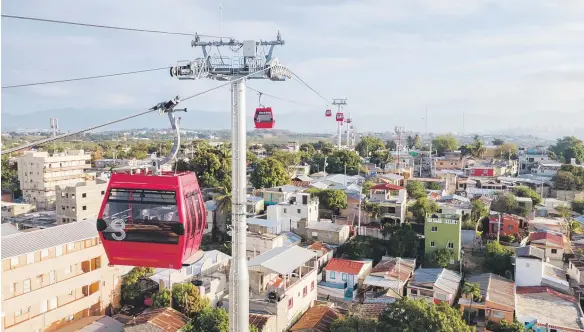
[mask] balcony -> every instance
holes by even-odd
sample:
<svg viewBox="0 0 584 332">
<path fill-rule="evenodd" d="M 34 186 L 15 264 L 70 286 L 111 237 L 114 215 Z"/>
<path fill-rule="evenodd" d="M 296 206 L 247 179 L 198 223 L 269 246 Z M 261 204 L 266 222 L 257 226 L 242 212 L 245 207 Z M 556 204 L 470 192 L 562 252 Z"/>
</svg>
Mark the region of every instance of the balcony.
<svg viewBox="0 0 584 332">
<path fill-rule="evenodd" d="M 71 170 L 86 169 L 91 168 L 91 165 L 89 164 L 82 164 L 78 165 L 71 166 L 57 167 L 52 167 L 46 168 L 48 167 L 43 168 L 43 172 L 45 173 L 52 172 L 64 171 Z"/>
</svg>

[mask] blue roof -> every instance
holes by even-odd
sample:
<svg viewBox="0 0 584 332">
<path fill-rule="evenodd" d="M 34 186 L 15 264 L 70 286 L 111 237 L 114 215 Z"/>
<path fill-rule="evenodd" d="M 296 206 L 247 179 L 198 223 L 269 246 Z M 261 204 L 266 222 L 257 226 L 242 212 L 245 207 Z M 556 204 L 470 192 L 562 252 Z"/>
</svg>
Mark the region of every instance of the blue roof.
<svg viewBox="0 0 584 332">
<path fill-rule="evenodd" d="M 215 201 L 213 200 L 209 200 L 211 201 L 206 201 L 205 204 L 207 211 L 215 211 L 217 207 L 217 205 Z"/>
<path fill-rule="evenodd" d="M 298 235 L 292 232 L 286 232 L 285 235 L 286 236 L 284 240 L 284 246 L 288 246 L 295 245 L 299 244 L 301 241 L 301 237 Z"/>
</svg>

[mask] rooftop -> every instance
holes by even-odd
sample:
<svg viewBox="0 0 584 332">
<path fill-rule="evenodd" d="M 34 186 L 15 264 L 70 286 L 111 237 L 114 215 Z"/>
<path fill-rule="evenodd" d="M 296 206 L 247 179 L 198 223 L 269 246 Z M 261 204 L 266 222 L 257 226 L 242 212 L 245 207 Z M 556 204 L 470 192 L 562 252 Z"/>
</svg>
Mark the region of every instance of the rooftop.
<svg viewBox="0 0 584 332">
<path fill-rule="evenodd" d="M 291 332 L 298 331 L 304 331 L 309 330 L 315 332 L 328 332 L 332 324 L 335 320 L 344 317 L 334 308 L 330 307 L 326 305 L 317 305 L 310 308 L 290 330 Z"/>
<path fill-rule="evenodd" d="M 441 290 L 451 294 L 455 294 L 460 286 L 461 276 L 454 272 L 443 268 L 420 268 L 414 272 L 413 278 L 411 280 L 411 284 L 415 285 L 416 284 L 420 285 L 423 284 L 433 284 L 433 286 Z"/>
<path fill-rule="evenodd" d="M 374 186 L 371 187 L 372 190 L 402 190 L 406 188 L 399 186 L 387 183 L 381 183 L 383 184 L 378 184 Z"/>
<path fill-rule="evenodd" d="M 167 308 L 148 309 L 130 321 L 126 323 L 126 328 L 123 330 L 129 332 L 150 331 L 163 331 L 174 332 L 182 328 L 189 320 L 189 318 L 181 313 L 171 308 L 165 307 Z M 150 328 L 145 327 L 145 325 L 150 325 Z"/>
<path fill-rule="evenodd" d="M 14 234 L 20 233 L 20 232 L 17 227 L 9 223 L 2 223 L 0 227 L 0 232 L 2 237 L 3 237 Z"/>
<path fill-rule="evenodd" d="M 324 270 L 339 272 L 356 275 L 359 274 L 366 262 L 343 259 L 337 258 L 332 258 L 326 266 Z"/>
<path fill-rule="evenodd" d="M 326 254 L 333 249 L 323 242 L 317 241 L 319 242 L 315 242 L 308 246 L 307 249 L 316 251 L 320 251 L 324 254 Z"/>
<path fill-rule="evenodd" d="M 550 328 L 559 327 L 578 329 L 584 329 L 584 325 L 582 322 L 582 312 L 578 303 L 577 299 L 571 296 L 559 293 L 547 287 L 534 286 L 536 287 L 517 287 L 516 294 L 516 313 L 518 318 L 535 319 L 538 324 L 551 324 Z"/>
<path fill-rule="evenodd" d="M 253 325 L 261 332 L 268 321 L 273 316 L 260 314 L 253 313 L 249 313 L 249 325 Z"/>
<path fill-rule="evenodd" d="M 385 257 L 371 270 L 371 274 L 376 274 L 383 273 L 385 277 L 396 279 L 403 281 L 407 281 L 410 277 L 414 270 L 416 265 L 416 259 Z"/>
<path fill-rule="evenodd" d="M 314 252 L 297 246 L 291 246 L 289 247 L 280 247 L 269 250 L 260 255 L 255 257 L 248 262 L 250 270 L 262 271 L 263 269 L 273 272 L 271 273 L 287 274 L 293 271 L 308 261 L 316 256 Z"/>
<path fill-rule="evenodd" d="M 479 275 L 470 277 L 467 282 L 470 283 L 477 283 L 480 285 L 481 295 L 483 296 L 483 300 L 498 304 L 514 310 L 515 304 L 515 283 L 509 279 L 490 273 L 486 273 Z"/>
<path fill-rule="evenodd" d="M 2 259 L 23 255 L 40 250 L 86 239 L 97 237 L 98 233 L 95 224 L 95 220 L 85 220 L 57 226 L 32 232 L 23 232 L 5 236 L 2 237 L 1 248 L 1 255 Z"/>
<path fill-rule="evenodd" d="M 347 225 L 343 225 L 334 223 L 320 222 L 314 222 L 306 225 L 306 229 L 325 231 L 332 232 L 339 232 L 343 229 L 348 227 Z"/>
<path fill-rule="evenodd" d="M 530 246 L 519 247 L 515 249 L 516 255 L 517 257 L 521 257 L 538 258 L 542 260 L 543 261 L 545 257 L 545 251 L 542 249 L 532 246 L 528 245 Z"/>
<path fill-rule="evenodd" d="M 124 324 L 111 317 L 107 316 L 88 316 L 74 321 L 68 324 L 62 328 L 57 331 L 61 332 L 124 332 Z"/>
<path fill-rule="evenodd" d="M 541 244 L 547 246 L 564 248 L 564 239 L 562 235 L 554 233 L 548 232 L 532 232 L 529 236 L 529 241 L 537 244 Z"/>
</svg>

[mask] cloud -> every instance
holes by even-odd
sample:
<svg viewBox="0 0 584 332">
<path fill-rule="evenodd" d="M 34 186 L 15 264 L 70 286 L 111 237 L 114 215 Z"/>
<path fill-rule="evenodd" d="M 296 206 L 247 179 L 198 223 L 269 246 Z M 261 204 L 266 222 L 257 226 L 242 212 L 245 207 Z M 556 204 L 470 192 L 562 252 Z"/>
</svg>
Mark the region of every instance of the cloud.
<svg viewBox="0 0 584 332">
<path fill-rule="evenodd" d="M 61 97 L 70 95 L 70 91 L 66 88 L 55 85 L 46 85 L 42 86 L 38 86 L 31 88 L 34 93 L 44 97 Z"/>
<path fill-rule="evenodd" d="M 137 99 L 132 96 L 123 94 L 111 94 L 106 96 L 106 100 L 110 105 L 117 106 L 123 106 L 130 105 L 134 104 L 136 100 Z"/>
</svg>

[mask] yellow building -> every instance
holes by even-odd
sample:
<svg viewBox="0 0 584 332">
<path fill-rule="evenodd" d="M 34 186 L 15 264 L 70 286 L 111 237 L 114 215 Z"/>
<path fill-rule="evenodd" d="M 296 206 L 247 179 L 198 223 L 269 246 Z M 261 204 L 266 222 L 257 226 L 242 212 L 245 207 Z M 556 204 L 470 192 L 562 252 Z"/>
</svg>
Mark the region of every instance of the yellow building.
<svg viewBox="0 0 584 332">
<path fill-rule="evenodd" d="M 115 267 L 108 266 L 108 260 L 98 235 L 94 220 L 87 220 L 40 230 L 3 236 L 1 243 L 2 269 L 2 317 L 0 330 L 8 332 L 20 332 L 53 331 L 72 321 L 88 316 L 102 315 L 110 304 L 116 307 L 119 303 L 121 280 L 121 272 Z"/>
</svg>

